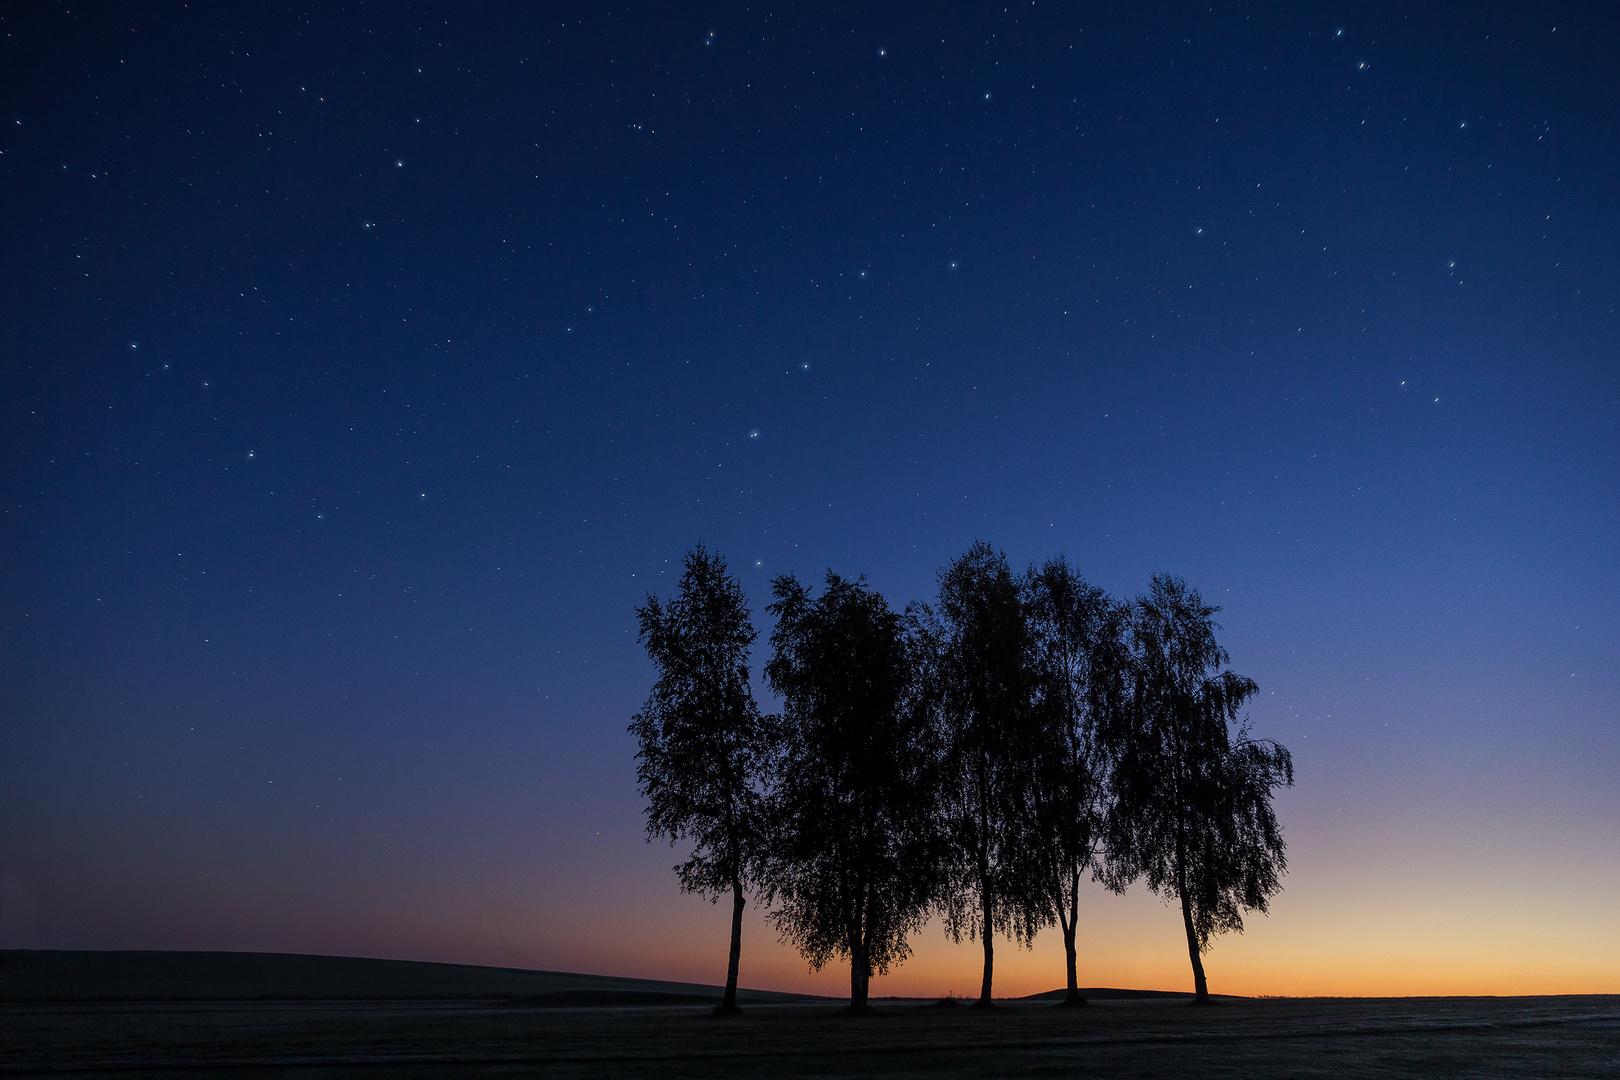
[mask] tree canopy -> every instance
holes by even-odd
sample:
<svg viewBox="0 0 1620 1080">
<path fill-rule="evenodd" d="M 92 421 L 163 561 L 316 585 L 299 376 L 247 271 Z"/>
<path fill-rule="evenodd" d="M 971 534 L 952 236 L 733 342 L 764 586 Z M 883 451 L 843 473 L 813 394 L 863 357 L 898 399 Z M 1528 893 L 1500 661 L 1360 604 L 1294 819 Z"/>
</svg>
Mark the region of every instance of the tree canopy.
<svg viewBox="0 0 1620 1080">
<path fill-rule="evenodd" d="M 1149 593 L 1133 602 L 1129 626 L 1132 693 L 1114 778 L 1117 803 L 1110 830 L 1111 873 L 1117 883 L 1142 875 L 1151 891 L 1179 900 L 1198 1002 L 1209 1000 L 1201 956 L 1215 933 L 1242 930 L 1244 909 L 1265 912 L 1286 868 L 1284 844 L 1271 802 L 1273 788 L 1293 785 L 1292 757 L 1275 742 L 1250 739 L 1240 721 L 1242 706 L 1258 690 L 1255 683 L 1224 668 L 1230 658 L 1216 640 L 1215 609 L 1177 577 L 1156 574 Z"/>
<path fill-rule="evenodd" d="M 1066 1004 L 1085 1004 L 1078 989 L 1076 940 L 1081 884 L 1098 869 L 1098 855 L 1112 800 L 1111 770 L 1127 686 L 1122 637 L 1125 612 L 1101 589 L 1092 585 L 1060 556 L 1028 571 L 1023 582 L 1024 613 L 1031 640 L 1033 681 L 1032 706 L 1036 731 L 1030 758 L 1027 822 L 1022 847 L 1032 884 L 1044 903 L 1042 916 L 1059 924 L 1064 940 L 1066 961 Z"/>
<path fill-rule="evenodd" d="M 862 580 L 848 581 L 828 572 L 821 595 L 815 597 L 791 575 L 775 578 L 770 612 L 778 618 L 765 678 L 783 701 L 782 758 L 772 799 L 774 836 L 767 880 L 779 905 L 770 917 L 776 927 L 818 969 L 836 954 L 851 961 L 851 1010 L 865 1010 L 870 979 L 909 955 L 908 937 L 924 923 L 937 872 L 932 772 L 936 755 L 926 713 L 918 701 L 916 644 L 900 616 Z"/>
<path fill-rule="evenodd" d="M 979 938 L 984 953 L 979 1005 L 991 1004 L 995 937 L 1000 932 L 1028 944 L 1037 933 L 1048 910 L 1037 879 L 1023 863 L 1031 755 L 1037 736 L 1031 704 L 1033 644 L 1018 583 L 1004 555 L 980 540 L 940 573 L 937 628 L 932 635 L 938 660 L 938 700 L 944 731 L 944 827 L 951 846 L 948 886 L 941 899 L 948 932 L 958 941 L 964 933 Z"/>
<path fill-rule="evenodd" d="M 682 888 L 714 900 L 728 890 L 733 896 L 732 937 L 723 1010 L 735 1010 L 745 887 L 753 883 L 766 851 L 765 787 L 772 755 L 771 730 L 753 700 L 747 662 L 755 636 L 744 592 L 719 555 L 709 553 L 701 543 L 687 553 L 677 595 L 666 603 L 652 594 L 638 611 L 640 639 L 659 674 L 650 696 L 629 727 L 639 740 L 637 778 L 646 806 L 648 836 L 695 842 L 691 856 L 676 868 Z"/>
</svg>

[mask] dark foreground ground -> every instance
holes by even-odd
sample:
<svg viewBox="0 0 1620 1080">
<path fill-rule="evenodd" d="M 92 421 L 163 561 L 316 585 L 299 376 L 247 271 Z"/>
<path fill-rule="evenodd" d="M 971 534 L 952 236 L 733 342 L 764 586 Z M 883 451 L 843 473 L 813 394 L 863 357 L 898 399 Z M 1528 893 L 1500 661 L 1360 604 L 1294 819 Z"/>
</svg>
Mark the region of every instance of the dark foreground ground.
<svg viewBox="0 0 1620 1080">
<path fill-rule="evenodd" d="M 1008 1003 L 990 1012 L 884 1001 L 867 1017 L 848 1017 L 833 1003 L 755 1003 L 740 1017 L 716 1018 L 701 1004 L 644 1004 L 645 985 L 623 1004 L 557 1006 L 534 997 L 364 1000 L 133 1000 L 18 1000 L 17 983 L 0 982 L 0 1076 L 407 1077 L 900 1077 L 1066 1076 L 1620 1077 L 1620 997 L 1375 999 L 1231 999 L 1202 1010 L 1172 999 L 1115 999 L 1078 1011 L 1035 1002 Z"/>
</svg>

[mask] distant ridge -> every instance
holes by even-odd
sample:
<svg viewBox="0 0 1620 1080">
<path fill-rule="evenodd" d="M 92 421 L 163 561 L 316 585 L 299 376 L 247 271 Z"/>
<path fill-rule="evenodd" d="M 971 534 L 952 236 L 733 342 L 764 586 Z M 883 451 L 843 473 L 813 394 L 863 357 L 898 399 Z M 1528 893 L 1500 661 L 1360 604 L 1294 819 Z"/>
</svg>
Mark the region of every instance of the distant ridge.
<svg viewBox="0 0 1620 1080">
<path fill-rule="evenodd" d="M 0 950 L 0 1001 L 325 1000 L 482 1000 L 519 1006 L 558 1007 L 705 1004 L 718 1002 L 723 991 L 718 986 L 510 968 L 302 954 L 231 952 Z M 739 1000 L 758 1004 L 829 1001 L 810 995 L 739 989 Z"/>
</svg>

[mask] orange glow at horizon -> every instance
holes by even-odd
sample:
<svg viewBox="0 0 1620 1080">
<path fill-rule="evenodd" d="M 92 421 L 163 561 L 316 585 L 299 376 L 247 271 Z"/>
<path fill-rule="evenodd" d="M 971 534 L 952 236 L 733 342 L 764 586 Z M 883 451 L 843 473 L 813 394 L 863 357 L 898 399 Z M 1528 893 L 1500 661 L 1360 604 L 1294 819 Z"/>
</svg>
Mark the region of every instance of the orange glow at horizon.
<svg viewBox="0 0 1620 1080">
<path fill-rule="evenodd" d="M 1582 921 L 1595 936 L 1585 937 L 1573 921 L 1559 924 L 1562 931 L 1528 929 L 1517 937 L 1489 928 L 1489 919 L 1457 919 L 1448 927 L 1415 917 L 1402 933 L 1388 929 L 1362 939 L 1322 934 L 1324 923 L 1297 917 L 1294 927 L 1274 916 L 1248 919 L 1245 934 L 1220 937 L 1203 956 L 1212 992 L 1247 996 L 1410 996 L 1620 993 L 1620 938 L 1593 907 Z M 1178 912 L 1149 895 L 1112 897 L 1099 893 L 1082 916 L 1077 961 L 1079 985 L 1191 992 L 1192 979 Z M 983 952 L 976 940 L 953 944 L 934 921 L 912 940 L 913 956 L 872 983 L 872 994 L 907 997 L 978 996 Z M 816 974 L 754 914 L 745 927 L 741 983 L 751 987 L 845 996 L 848 992 L 848 965 L 836 962 Z M 1066 976 L 1061 935 L 1051 927 L 1027 950 L 1004 938 L 995 941 L 995 996 L 1011 998 L 1062 988 Z M 710 955 L 693 955 L 688 941 L 667 940 L 665 950 L 643 952 L 610 973 L 713 983 L 723 980 L 728 913 L 715 907 L 706 945 Z"/>
<path fill-rule="evenodd" d="M 1250 915 L 1243 934 L 1218 937 L 1203 957 L 1212 992 L 1247 996 L 1408 996 L 1620 993 L 1620 931 L 1600 898 L 1612 894 L 1613 868 L 1597 867 L 1592 880 L 1555 889 L 1544 882 L 1486 890 L 1466 875 L 1410 885 L 1404 896 L 1387 889 L 1387 878 L 1298 862 L 1268 916 Z M 568 949 L 525 951 L 525 965 L 704 983 L 723 982 L 730 907 L 676 894 L 672 881 L 666 914 L 626 935 L 613 931 L 614 916 L 600 909 L 592 933 L 576 936 Z M 1083 898 L 1077 962 L 1079 985 L 1191 992 L 1191 973 L 1178 911 L 1139 887 L 1121 898 L 1095 886 Z M 978 996 L 983 952 L 978 942 L 951 943 L 936 920 L 911 939 L 913 955 L 871 984 L 874 996 Z M 751 906 L 745 919 L 741 983 L 748 987 L 845 996 L 848 992 L 848 966 L 836 961 L 815 974 Z M 1030 950 L 1001 937 L 995 941 L 995 994 L 1010 998 L 1062 988 L 1066 976 L 1061 937 L 1055 926 L 1042 932 Z"/>
<path fill-rule="evenodd" d="M 51 927 L 91 924 L 105 893 L 68 877 L 0 909 L 0 931 L 12 924 L 10 947 L 188 949 L 300 952 L 476 964 L 715 984 L 724 980 L 731 905 L 681 894 L 669 867 L 681 853 L 621 829 L 604 843 L 564 850 L 528 866 L 464 860 L 457 876 L 424 874 L 421 867 L 451 861 L 436 851 L 346 887 L 320 889 L 268 862 L 242 866 L 234 885 L 176 890 L 171 873 L 144 862 L 119 879 L 122 902 L 99 937 Z M 1327 828 L 1308 818 L 1289 831 L 1291 868 L 1268 916 L 1247 916 L 1245 934 L 1217 937 L 1204 958 L 1212 993 L 1251 996 L 1390 996 L 1620 993 L 1620 924 L 1612 917 L 1612 897 L 1620 893 L 1620 842 L 1603 824 L 1492 830 L 1483 839 L 1437 812 L 1409 818 L 1405 834 L 1354 823 Z M 1137 885 L 1122 897 L 1091 885 L 1082 900 L 1078 964 L 1079 985 L 1190 992 L 1191 976 L 1178 911 Z M 874 996 L 977 996 L 983 954 L 977 942 L 951 943 L 935 921 L 911 938 L 913 955 L 871 985 Z M 814 974 L 751 902 L 746 914 L 740 980 L 744 987 L 846 996 L 848 966 L 836 961 Z M 995 942 L 995 994 L 1013 998 L 1058 989 L 1065 983 L 1061 937 L 1054 927 L 1043 932 L 1029 951 L 1003 938 Z M 22 941 L 17 927 L 30 916 L 41 926 Z"/>
</svg>

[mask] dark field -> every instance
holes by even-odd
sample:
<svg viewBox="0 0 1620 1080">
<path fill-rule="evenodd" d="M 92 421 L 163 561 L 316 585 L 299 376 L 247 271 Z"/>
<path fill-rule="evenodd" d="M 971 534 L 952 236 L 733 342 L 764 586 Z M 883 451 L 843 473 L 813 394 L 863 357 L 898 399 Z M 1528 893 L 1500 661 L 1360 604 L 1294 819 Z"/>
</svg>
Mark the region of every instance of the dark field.
<svg viewBox="0 0 1620 1080">
<path fill-rule="evenodd" d="M 847 1017 L 829 1002 L 752 1003 L 742 1017 L 716 1018 L 701 1004 L 657 1004 L 665 986 L 683 999 L 699 988 L 574 976 L 409 964 L 429 987 L 459 973 L 461 995 L 435 1000 L 410 996 L 414 983 L 395 974 L 378 999 L 296 1000 L 294 982 L 283 981 L 279 1000 L 161 1000 L 150 981 L 104 986 L 125 1000 L 88 1000 L 97 988 L 84 979 L 73 984 L 78 1000 L 41 1000 L 25 991 L 50 985 L 40 977 L 24 981 L 14 952 L 0 958 L 0 1076 L 596 1077 L 1081 1076 L 1441 1076 L 1620 1077 L 1620 997 L 1228 1000 L 1197 1010 L 1176 999 L 1112 999 L 1086 1009 L 1066 1010 L 1035 1002 L 1007 1003 L 991 1012 L 884 1001 L 867 1017 Z M 483 998 L 475 972 L 491 972 L 496 982 L 572 980 L 573 1004 L 538 993 Z M 362 973 L 369 961 L 343 961 Z"/>
</svg>

